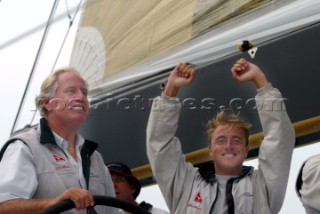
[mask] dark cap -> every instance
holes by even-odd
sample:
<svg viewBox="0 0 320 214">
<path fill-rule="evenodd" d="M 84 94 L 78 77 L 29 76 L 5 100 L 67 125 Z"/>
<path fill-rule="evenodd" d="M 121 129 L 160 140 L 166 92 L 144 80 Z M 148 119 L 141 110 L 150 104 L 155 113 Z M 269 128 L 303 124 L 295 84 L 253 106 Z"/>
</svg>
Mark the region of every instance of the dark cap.
<svg viewBox="0 0 320 214">
<path fill-rule="evenodd" d="M 119 162 L 109 162 L 111 163 L 106 163 L 106 165 L 111 173 L 113 173 L 121 175 L 127 178 L 129 182 L 133 184 L 136 188 L 136 190 L 133 194 L 134 198 L 136 198 L 139 194 L 141 189 L 141 185 L 138 179 L 134 176 L 133 175 L 129 167 L 123 163 Z"/>
</svg>

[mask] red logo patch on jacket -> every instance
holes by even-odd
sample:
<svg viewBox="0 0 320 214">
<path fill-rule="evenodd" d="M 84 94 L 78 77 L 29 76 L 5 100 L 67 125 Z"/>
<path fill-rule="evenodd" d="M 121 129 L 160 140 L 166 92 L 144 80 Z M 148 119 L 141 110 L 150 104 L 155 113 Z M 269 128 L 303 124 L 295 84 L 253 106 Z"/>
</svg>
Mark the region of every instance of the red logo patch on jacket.
<svg viewBox="0 0 320 214">
<path fill-rule="evenodd" d="M 53 155 L 53 156 L 55 160 L 55 161 L 60 162 L 61 161 L 65 161 L 65 159 L 56 155 Z"/>
<path fill-rule="evenodd" d="M 200 192 L 195 196 L 194 200 L 195 202 L 202 203 L 202 199 L 200 193 Z"/>
</svg>

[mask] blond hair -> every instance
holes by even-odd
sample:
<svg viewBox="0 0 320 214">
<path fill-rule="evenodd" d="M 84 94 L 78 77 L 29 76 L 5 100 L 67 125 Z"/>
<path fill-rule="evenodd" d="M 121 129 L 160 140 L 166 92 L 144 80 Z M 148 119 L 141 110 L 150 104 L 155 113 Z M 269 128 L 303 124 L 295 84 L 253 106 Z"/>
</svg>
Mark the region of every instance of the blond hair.
<svg viewBox="0 0 320 214">
<path fill-rule="evenodd" d="M 67 68 L 62 68 L 55 71 L 48 76 L 43 82 L 41 86 L 40 93 L 35 99 L 35 104 L 41 116 L 46 118 L 48 112 L 45 106 L 46 101 L 47 101 L 55 96 L 56 90 L 58 87 L 58 79 L 59 75 L 60 75 L 67 72 L 72 72 L 74 73 L 83 79 L 77 70 L 72 67 L 65 67 Z M 87 87 L 88 87 L 88 83 L 84 80 Z"/>
<path fill-rule="evenodd" d="M 235 113 L 231 111 L 225 110 L 223 110 L 219 112 L 216 117 L 212 119 L 207 122 L 207 133 L 209 141 L 210 143 L 212 135 L 212 134 L 216 129 L 218 126 L 225 125 L 230 125 L 231 127 L 235 126 L 240 127 L 243 131 L 245 135 L 246 141 L 247 146 L 249 142 L 249 129 L 251 128 L 251 124 L 246 121 L 241 117 L 240 118 L 240 113 Z"/>
</svg>

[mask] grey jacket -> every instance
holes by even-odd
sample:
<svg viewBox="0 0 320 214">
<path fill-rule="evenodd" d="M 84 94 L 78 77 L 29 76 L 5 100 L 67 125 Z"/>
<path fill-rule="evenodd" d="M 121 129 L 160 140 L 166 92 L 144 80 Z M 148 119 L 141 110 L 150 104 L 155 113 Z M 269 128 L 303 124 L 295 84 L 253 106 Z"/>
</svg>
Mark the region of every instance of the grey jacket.
<svg viewBox="0 0 320 214">
<path fill-rule="evenodd" d="M 18 139 L 23 141 L 29 148 L 33 156 L 36 169 L 38 186 L 32 198 L 34 199 L 49 198 L 55 197 L 71 187 L 76 187 L 81 188 L 77 176 L 77 172 L 71 168 L 71 164 L 63 150 L 56 144 L 55 139 L 44 118 L 40 119 L 40 124 L 37 129 L 33 128 L 14 136 L 5 144 L 0 153 L 0 160 L 8 145 Z M 108 171 L 106 169 L 101 154 L 94 150 L 99 146 L 96 143 L 86 140 L 81 150 L 82 164 L 85 177 L 89 180 L 89 191 L 94 195 L 103 195 L 115 197 L 112 181 Z M 105 206 L 96 206 L 95 209 L 99 214 L 116 213 L 116 209 Z M 74 209 L 65 213 L 86 213 L 86 211 L 77 211 Z"/>
<path fill-rule="evenodd" d="M 303 163 L 299 173 L 298 176 L 296 183 L 296 191 L 305 209 L 307 214 L 320 214 L 320 205 L 319 201 L 320 193 L 320 154 L 309 157 L 304 163 Z"/>
<path fill-rule="evenodd" d="M 282 206 L 284 200 L 287 184 L 292 154 L 295 142 L 295 136 L 293 127 L 285 109 L 283 99 L 281 93 L 270 85 L 258 90 L 256 101 L 260 119 L 265 137 L 260 147 L 259 156 L 259 168 L 255 170 L 250 167 L 243 167 L 243 174 L 239 177 L 228 181 L 227 190 L 229 185 L 229 196 L 227 202 L 229 213 L 242 214 L 271 214 L 278 213 Z M 197 169 L 190 163 L 186 162 L 185 157 L 182 152 L 181 144 L 178 138 L 174 136 L 176 132 L 181 104 L 178 99 L 169 98 L 162 94 L 162 96 L 155 98 L 151 111 L 148 123 L 147 132 L 147 154 L 156 180 L 162 192 L 171 213 L 180 214 L 208 214 L 214 204 L 218 186 L 215 177 L 213 165 L 204 169 Z"/>
</svg>

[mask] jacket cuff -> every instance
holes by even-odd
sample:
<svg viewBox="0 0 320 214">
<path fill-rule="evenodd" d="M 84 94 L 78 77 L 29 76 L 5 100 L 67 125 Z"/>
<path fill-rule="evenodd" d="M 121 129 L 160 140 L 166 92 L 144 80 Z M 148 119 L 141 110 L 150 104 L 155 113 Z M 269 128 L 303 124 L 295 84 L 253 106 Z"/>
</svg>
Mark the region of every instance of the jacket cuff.
<svg viewBox="0 0 320 214">
<path fill-rule="evenodd" d="M 257 89 L 258 94 L 261 95 L 262 95 L 269 92 L 270 90 L 271 92 L 274 88 L 271 83 L 268 83 L 268 84 L 261 88 Z"/>
<path fill-rule="evenodd" d="M 178 102 L 179 100 L 179 98 L 177 97 L 173 97 L 165 95 L 162 91 L 161 96 L 161 98 L 165 101 L 167 102 L 172 101 L 174 100 Z"/>
</svg>

